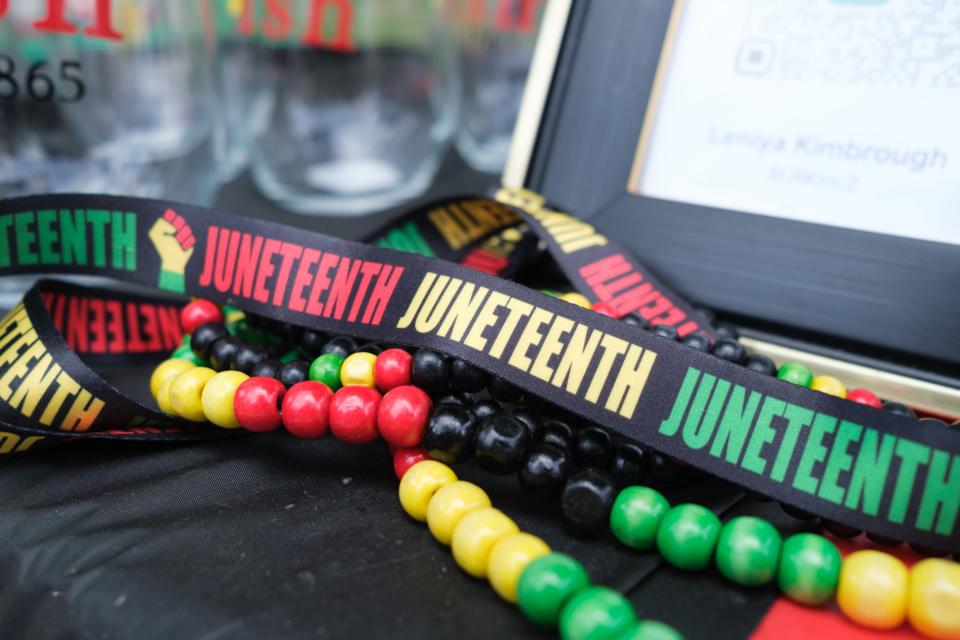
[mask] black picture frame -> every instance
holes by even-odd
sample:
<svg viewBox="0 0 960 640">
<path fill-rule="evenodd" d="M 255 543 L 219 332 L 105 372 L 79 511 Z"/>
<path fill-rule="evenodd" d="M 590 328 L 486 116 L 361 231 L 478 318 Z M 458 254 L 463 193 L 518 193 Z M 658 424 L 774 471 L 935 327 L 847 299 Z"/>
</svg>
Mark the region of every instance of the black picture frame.
<svg viewBox="0 0 960 640">
<path fill-rule="evenodd" d="M 524 186 L 545 195 L 551 203 L 590 221 L 628 247 L 663 278 L 693 300 L 726 313 L 757 320 L 759 324 L 810 331 L 903 356 L 903 361 L 938 362 L 952 378 L 960 365 L 960 246 L 819 225 L 639 196 L 628 192 L 628 182 L 674 3 L 670 0 L 571 0 L 561 43 L 538 125 L 536 141 L 522 179 Z"/>
</svg>

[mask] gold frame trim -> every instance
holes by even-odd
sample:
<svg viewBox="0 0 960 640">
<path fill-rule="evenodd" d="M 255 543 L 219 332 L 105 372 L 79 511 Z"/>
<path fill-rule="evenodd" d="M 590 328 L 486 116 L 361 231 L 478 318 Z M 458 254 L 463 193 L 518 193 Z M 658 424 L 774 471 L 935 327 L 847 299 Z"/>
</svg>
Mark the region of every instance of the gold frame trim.
<svg viewBox="0 0 960 640">
<path fill-rule="evenodd" d="M 818 375 L 830 375 L 839 379 L 849 388 L 866 388 L 885 400 L 904 403 L 916 409 L 945 417 L 960 417 L 960 389 L 953 388 L 836 359 L 748 337 L 741 337 L 740 341 L 751 355 L 756 354 L 765 355 L 778 364 L 790 361 L 801 362 L 809 367 Z"/>
<path fill-rule="evenodd" d="M 512 138 L 510 148 L 501 181 L 503 187 L 518 189 L 524 187 L 545 107 L 571 8 L 572 0 L 548 0 L 542 21 Z"/>
<path fill-rule="evenodd" d="M 661 102 L 663 87 L 669 64 L 672 59 L 677 36 L 682 15 L 686 5 L 686 0 L 675 0 L 671 13 L 651 91 L 646 110 L 638 144 L 629 176 L 627 186 L 627 192 L 637 194 L 640 181 L 645 162 L 647 149 L 652 131 Z"/>
</svg>

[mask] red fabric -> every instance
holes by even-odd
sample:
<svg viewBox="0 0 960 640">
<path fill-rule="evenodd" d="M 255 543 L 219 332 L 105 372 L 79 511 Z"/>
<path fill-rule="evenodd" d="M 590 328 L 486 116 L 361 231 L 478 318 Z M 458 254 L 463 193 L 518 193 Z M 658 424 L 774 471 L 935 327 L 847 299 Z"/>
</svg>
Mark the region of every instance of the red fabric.
<svg viewBox="0 0 960 640">
<path fill-rule="evenodd" d="M 906 624 L 893 631 L 879 631 L 863 628 L 848 620 L 838 608 L 835 602 L 818 608 L 808 607 L 796 603 L 785 597 L 781 597 L 772 606 L 751 636 L 753 640 L 796 640 L 842 638 L 846 640 L 921 640 L 922 636 L 915 632 Z M 910 566 L 924 558 L 902 545 L 894 549 L 874 544 L 862 536 L 852 541 L 841 540 L 831 537 L 843 556 L 861 549 L 876 549 L 896 556 Z"/>
</svg>

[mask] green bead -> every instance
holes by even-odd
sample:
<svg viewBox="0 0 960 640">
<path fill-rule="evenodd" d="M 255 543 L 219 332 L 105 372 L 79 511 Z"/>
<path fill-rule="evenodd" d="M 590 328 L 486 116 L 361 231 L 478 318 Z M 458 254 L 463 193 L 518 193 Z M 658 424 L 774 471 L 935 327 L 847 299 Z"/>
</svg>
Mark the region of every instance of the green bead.
<svg viewBox="0 0 960 640">
<path fill-rule="evenodd" d="M 248 319 L 244 318 L 228 325 L 227 326 L 228 331 L 245 342 L 252 345 L 262 345 L 265 341 L 265 337 L 263 331 L 252 325 Z"/>
<path fill-rule="evenodd" d="M 790 383 L 805 387 L 809 387 L 812 383 L 813 379 L 813 375 L 809 368 L 800 363 L 794 362 L 788 362 L 781 365 L 777 373 L 777 378 Z"/>
<path fill-rule="evenodd" d="M 663 519 L 657 534 L 657 546 L 661 554 L 667 562 L 676 567 L 687 570 L 702 570 L 709 565 L 722 526 L 718 517 L 709 510 L 697 504 L 681 504 L 670 509 Z"/>
<path fill-rule="evenodd" d="M 629 547 L 641 550 L 650 550 L 655 546 L 657 531 L 663 518 L 670 508 L 669 502 L 663 495 L 651 488 L 633 485 L 622 490 L 617 497 L 611 510 L 610 519 L 610 527 L 616 538 Z"/>
<path fill-rule="evenodd" d="M 189 348 L 191 345 L 191 334 L 187 333 L 184 333 L 181 341 L 180 346 L 184 346 Z"/>
<path fill-rule="evenodd" d="M 331 390 L 336 391 L 341 387 L 340 374 L 340 370 L 345 359 L 339 355 L 333 354 L 324 354 L 315 359 L 311 365 L 309 371 L 309 379 L 321 382 L 328 386 Z"/>
<path fill-rule="evenodd" d="M 683 640 L 683 636 L 676 630 L 672 627 L 664 623 L 654 620 L 640 620 L 627 627 L 626 629 L 616 636 L 616 640 Z"/>
<path fill-rule="evenodd" d="M 195 354 L 189 346 L 180 345 L 182 346 L 176 348 L 172 353 L 170 357 L 173 358 L 187 360 L 199 366 L 208 366 L 209 363 Z"/>
<path fill-rule="evenodd" d="M 560 615 L 559 629 L 562 640 L 613 640 L 637 618 L 632 605 L 623 595 L 609 588 L 594 585 L 585 589 L 574 595 L 564 607 Z"/>
<path fill-rule="evenodd" d="M 518 605 L 526 617 L 540 625 L 555 625 L 559 618 L 562 607 L 570 597 L 589 586 L 589 579 L 585 569 L 579 562 L 566 555 L 558 553 L 549 553 L 534 560 L 527 565 L 520 577 L 517 586 Z"/>
<path fill-rule="evenodd" d="M 720 573 L 736 584 L 747 586 L 758 586 L 770 582 L 776 575 L 782 538 L 776 528 L 766 521 L 755 517 L 737 517 L 726 523 L 721 530 L 716 549 L 716 563 Z"/>
<path fill-rule="evenodd" d="M 842 562 L 841 555 L 834 544 L 822 536 L 809 533 L 800 533 L 787 538 L 783 544 L 779 566 L 778 583 L 781 590 L 794 601 L 809 605 L 819 605 L 828 601 L 833 597 L 838 585 Z"/>
</svg>

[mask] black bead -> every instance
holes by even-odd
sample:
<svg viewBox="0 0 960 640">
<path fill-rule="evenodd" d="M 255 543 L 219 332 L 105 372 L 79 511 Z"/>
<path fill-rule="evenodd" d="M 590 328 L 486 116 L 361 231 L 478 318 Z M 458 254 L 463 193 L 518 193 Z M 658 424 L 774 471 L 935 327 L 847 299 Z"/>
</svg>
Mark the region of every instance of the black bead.
<svg viewBox="0 0 960 640">
<path fill-rule="evenodd" d="M 464 408 L 469 408 L 472 404 L 472 398 L 467 394 L 455 391 L 448 391 L 443 393 L 438 394 L 433 397 L 433 403 L 435 406 L 448 405 L 456 406 Z"/>
<path fill-rule="evenodd" d="M 228 335 L 217 340 L 210 348 L 210 362 L 213 369 L 217 371 L 223 371 L 227 370 L 233 357 L 240 347 L 244 346 L 243 341 L 236 337 Z"/>
<path fill-rule="evenodd" d="M 521 390 L 511 383 L 501 378 L 491 375 L 487 382 L 487 390 L 493 399 L 503 402 L 513 402 L 520 398 L 521 394 Z"/>
<path fill-rule="evenodd" d="M 711 346 L 710 339 L 706 336 L 700 333 L 692 333 L 682 338 L 681 343 L 683 345 L 702 352 L 710 352 Z"/>
<path fill-rule="evenodd" d="M 641 484 L 647 467 L 647 455 L 643 447 L 636 443 L 628 442 L 617 445 L 614 451 L 613 458 L 609 468 L 609 472 L 615 483 L 620 488 Z"/>
<path fill-rule="evenodd" d="M 666 325 L 655 325 L 652 330 L 653 333 L 669 340 L 676 341 L 679 337 L 677 330 L 674 327 Z"/>
<path fill-rule="evenodd" d="M 267 351 L 264 347 L 257 345 L 251 345 L 243 344 L 235 353 L 230 363 L 230 368 L 250 375 L 255 366 L 269 357 Z"/>
<path fill-rule="evenodd" d="M 531 409 L 542 415 L 555 416 L 561 412 L 560 408 L 551 402 L 538 396 L 530 394 L 525 397 L 525 404 Z"/>
<path fill-rule="evenodd" d="M 572 451 L 575 462 L 581 467 L 593 467 L 605 470 L 612 458 L 613 452 L 612 440 L 610 434 L 601 428 L 592 426 L 580 429 L 576 434 Z"/>
<path fill-rule="evenodd" d="M 658 452 L 651 452 L 648 456 L 648 473 L 652 481 L 656 484 L 663 487 L 670 487 L 678 484 L 687 476 L 687 468 L 673 461 L 669 457 Z"/>
<path fill-rule="evenodd" d="M 298 360 L 282 364 L 277 371 L 276 377 L 285 387 L 289 388 L 298 383 L 305 381 L 309 379 L 309 373 L 310 363 Z"/>
<path fill-rule="evenodd" d="M 320 355 L 333 354 L 345 358 L 355 352 L 357 347 L 356 343 L 352 338 L 345 336 L 336 336 L 327 340 L 321 348 Z"/>
<path fill-rule="evenodd" d="M 298 343 L 303 332 L 303 328 L 287 322 L 280 321 L 276 323 L 274 331 L 278 336 L 287 342 L 292 343 Z"/>
<path fill-rule="evenodd" d="M 488 399 L 484 399 L 473 403 L 471 410 L 479 421 L 486 417 L 503 411 L 502 406 L 494 400 Z"/>
<path fill-rule="evenodd" d="M 202 325 L 195 330 L 191 336 L 190 346 L 195 355 L 204 360 L 209 359 L 211 349 L 214 342 L 228 335 L 228 331 L 223 323 L 211 322 Z"/>
<path fill-rule="evenodd" d="M 774 362 L 769 358 L 762 355 L 753 355 L 746 359 L 745 368 L 763 375 L 773 377 L 777 375 L 777 368 Z"/>
<path fill-rule="evenodd" d="M 384 348 L 378 344 L 370 342 L 357 346 L 357 352 L 368 353 L 372 354 L 376 356 L 381 354 L 384 350 Z"/>
<path fill-rule="evenodd" d="M 867 532 L 866 537 L 872 541 L 883 546 L 894 547 L 899 546 L 902 542 L 902 540 L 882 535 Z"/>
<path fill-rule="evenodd" d="M 282 364 L 277 359 L 269 358 L 258 362 L 250 371 L 249 375 L 252 377 L 267 377 L 276 378 L 279 370 Z"/>
<path fill-rule="evenodd" d="M 596 531 L 607 525 L 611 508 L 616 496 L 616 488 L 613 481 L 607 473 L 593 468 L 588 468 L 577 472 L 566 481 L 561 496 L 561 504 L 564 517 L 576 528 L 583 531 Z"/>
<path fill-rule="evenodd" d="M 846 539 L 850 539 L 856 537 L 862 533 L 862 530 L 850 526 L 833 520 L 823 519 L 821 524 L 823 528 L 839 538 Z"/>
<path fill-rule="evenodd" d="M 542 430 L 542 424 L 537 414 L 533 411 L 525 407 L 518 407 L 513 410 L 512 415 L 526 425 L 531 435 L 531 441 L 539 441 Z"/>
<path fill-rule="evenodd" d="M 738 365 L 743 364 L 746 360 L 746 350 L 736 339 L 730 338 L 719 338 L 711 349 L 711 353 L 715 356 Z"/>
<path fill-rule="evenodd" d="M 551 445 L 539 444 L 532 448 L 524 459 L 519 476 L 520 483 L 523 488 L 532 494 L 539 497 L 550 497 L 557 494 L 572 471 L 574 466 L 572 458 L 568 451 Z"/>
<path fill-rule="evenodd" d="M 454 389 L 470 393 L 477 393 L 481 391 L 486 387 L 488 375 L 482 370 L 459 358 L 454 358 L 450 364 L 450 382 Z"/>
<path fill-rule="evenodd" d="M 477 425 L 477 421 L 473 414 L 465 409 L 448 405 L 437 408 L 430 419 L 425 430 L 422 444 L 431 457 L 446 464 L 452 464 L 464 461 L 469 455 Z"/>
<path fill-rule="evenodd" d="M 306 329 L 302 333 L 299 344 L 304 351 L 309 355 L 313 357 L 319 356 L 324 345 L 328 338 L 324 333 L 310 329 Z"/>
<path fill-rule="evenodd" d="M 945 428 L 949 428 L 949 425 L 943 420 L 931 417 L 924 417 L 919 420 L 919 422 L 924 423 L 928 423 L 932 425 Z"/>
<path fill-rule="evenodd" d="M 916 418 L 916 415 L 911 408 L 901 403 L 895 402 L 887 402 L 883 404 L 883 410 L 895 414 L 911 418 Z"/>
<path fill-rule="evenodd" d="M 715 333 L 718 339 L 725 338 L 729 338 L 735 340 L 739 339 L 740 335 L 738 330 L 732 325 L 725 323 L 715 326 Z"/>
<path fill-rule="evenodd" d="M 648 320 L 636 314 L 631 314 L 621 317 L 621 321 L 628 325 L 637 327 L 644 330 L 649 330 L 651 326 Z"/>
<path fill-rule="evenodd" d="M 474 457 L 480 467 L 492 473 L 503 475 L 515 472 L 519 469 L 530 443 L 530 434 L 525 425 L 507 413 L 496 413 L 485 418 L 479 422 L 474 438 Z"/>
<path fill-rule="evenodd" d="M 411 378 L 412 384 L 432 394 L 445 391 L 449 384 L 449 370 L 446 358 L 437 352 L 425 349 L 420 349 L 414 355 L 412 361 Z"/>
<path fill-rule="evenodd" d="M 749 489 L 743 488 L 746 496 L 753 501 L 758 502 L 764 503 L 769 502 L 774 499 L 766 495 Z"/>
<path fill-rule="evenodd" d="M 568 450 L 572 449 L 574 438 L 574 431 L 571 426 L 564 422 L 559 420 L 548 420 L 542 424 L 539 441 L 544 444 L 550 444 Z"/>
<path fill-rule="evenodd" d="M 710 324 L 714 324 L 716 319 L 716 315 L 712 309 L 698 305 L 693 308 L 702 315 Z"/>
<path fill-rule="evenodd" d="M 818 516 L 814 514 L 786 503 L 781 502 L 780 506 L 783 511 L 794 518 L 801 520 L 809 521 L 818 519 Z"/>
</svg>

